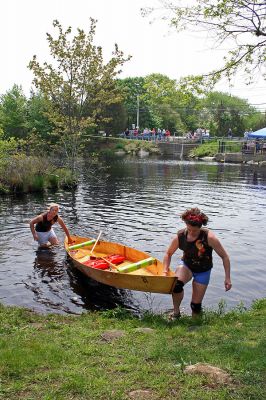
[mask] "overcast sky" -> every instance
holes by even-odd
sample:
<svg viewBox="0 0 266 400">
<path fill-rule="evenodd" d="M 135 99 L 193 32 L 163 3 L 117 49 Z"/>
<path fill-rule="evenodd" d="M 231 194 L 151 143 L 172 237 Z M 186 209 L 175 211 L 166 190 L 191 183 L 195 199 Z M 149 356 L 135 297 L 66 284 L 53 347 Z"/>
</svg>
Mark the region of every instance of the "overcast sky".
<svg viewBox="0 0 266 400">
<path fill-rule="evenodd" d="M 109 58 L 116 42 L 123 53 L 132 55 L 132 59 L 124 65 L 121 78 L 132 76 L 144 76 L 155 72 L 164 74 L 173 79 L 192 74 L 198 74 L 209 71 L 221 64 L 225 49 L 213 50 L 211 42 L 195 33 L 186 33 L 178 34 L 169 28 L 166 21 L 155 21 L 152 25 L 149 18 L 141 17 L 140 8 L 148 6 L 155 6 L 160 4 L 158 0 L 36 0 L 6 0 L 1 3 L 0 28 L 1 39 L 0 46 L 1 61 L 0 88 L 0 94 L 4 93 L 12 87 L 14 83 L 22 85 L 24 92 L 28 95 L 32 80 L 32 73 L 28 70 L 27 65 L 35 53 L 39 61 L 48 60 L 49 50 L 45 32 L 53 33 L 52 21 L 57 18 L 64 28 L 72 26 L 74 32 L 78 26 L 88 32 L 90 24 L 89 18 L 91 17 L 98 20 L 95 40 L 95 44 L 102 46 L 105 57 Z M 252 104 L 260 104 L 259 109 L 266 110 L 266 99 L 264 95 L 266 88 L 266 83 L 262 79 L 251 86 L 245 87 L 239 75 L 235 80 L 233 89 L 229 89 L 225 82 L 219 85 L 217 89 L 245 98 Z"/>
</svg>

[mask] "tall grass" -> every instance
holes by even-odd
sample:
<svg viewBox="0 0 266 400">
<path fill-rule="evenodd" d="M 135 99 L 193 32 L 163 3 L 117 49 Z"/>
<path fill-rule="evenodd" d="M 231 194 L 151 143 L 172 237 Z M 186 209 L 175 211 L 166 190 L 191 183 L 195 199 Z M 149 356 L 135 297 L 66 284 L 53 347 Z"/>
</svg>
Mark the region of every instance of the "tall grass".
<svg viewBox="0 0 266 400">
<path fill-rule="evenodd" d="M 56 189 L 60 187 L 66 188 L 76 186 L 77 182 L 77 178 L 67 169 L 54 167 L 50 159 L 46 157 L 39 158 L 41 157 L 28 156 L 24 154 L 14 154 L 7 157 L 0 158 L 0 193 L 16 193 L 41 192 L 48 188 Z"/>
</svg>

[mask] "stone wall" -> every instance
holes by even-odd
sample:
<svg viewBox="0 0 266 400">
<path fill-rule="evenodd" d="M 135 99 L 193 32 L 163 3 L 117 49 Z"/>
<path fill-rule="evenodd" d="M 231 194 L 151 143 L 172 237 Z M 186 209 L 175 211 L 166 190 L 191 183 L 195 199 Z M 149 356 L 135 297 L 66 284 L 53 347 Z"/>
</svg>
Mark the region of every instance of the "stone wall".
<svg viewBox="0 0 266 400">
<path fill-rule="evenodd" d="M 190 151 L 194 148 L 199 146 L 199 144 L 192 143 L 186 144 L 177 143 L 169 142 L 158 142 L 157 145 L 163 155 L 168 156 L 180 158 L 182 157 L 180 156 L 187 157 Z"/>
<path fill-rule="evenodd" d="M 244 163 L 253 161 L 254 162 L 259 162 L 266 161 L 266 154 L 251 154 L 233 153 L 220 153 L 216 154 L 215 159 L 217 162 L 221 162 L 238 163 Z"/>
</svg>

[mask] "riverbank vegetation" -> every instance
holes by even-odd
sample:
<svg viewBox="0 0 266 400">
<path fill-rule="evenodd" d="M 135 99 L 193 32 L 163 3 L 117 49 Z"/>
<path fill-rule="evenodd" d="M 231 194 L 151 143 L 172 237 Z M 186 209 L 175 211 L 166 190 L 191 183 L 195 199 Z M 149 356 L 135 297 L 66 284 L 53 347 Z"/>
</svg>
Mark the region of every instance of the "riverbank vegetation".
<svg viewBox="0 0 266 400">
<path fill-rule="evenodd" d="M 199 158 L 208 157 L 213 157 L 218 153 L 220 152 L 225 153 L 237 153 L 241 152 L 242 147 L 242 143 L 232 141 L 223 139 L 217 140 L 214 139 L 203 143 L 197 147 L 193 148 L 190 153 L 189 156 L 193 158 L 195 157 Z"/>
<path fill-rule="evenodd" d="M 0 306 L 1 357 L 0 361 L 1 377 L 0 396 L 7 400 L 20 399 L 92 399 L 96 400 L 157 399 L 207 400 L 216 399 L 256 400 L 264 398 L 265 388 L 265 330 L 263 329 L 266 315 L 266 300 L 255 301 L 250 311 L 245 311 L 241 306 L 225 314 L 221 306 L 218 311 L 206 311 L 201 320 L 196 321 L 184 315 L 179 321 L 169 322 L 165 316 L 146 314 L 139 318 L 133 316 L 120 308 L 104 312 L 88 312 L 79 316 L 39 315 L 29 310 L 18 308 Z"/>
<path fill-rule="evenodd" d="M 8 194 L 34 192 L 41 192 L 47 189 L 69 188 L 74 186 L 77 181 L 77 177 L 67 168 L 62 165 L 56 160 L 51 157 L 46 156 L 42 157 L 38 157 L 28 150 L 25 141 L 12 138 L 8 140 L 0 140 L 0 194 Z"/>
</svg>

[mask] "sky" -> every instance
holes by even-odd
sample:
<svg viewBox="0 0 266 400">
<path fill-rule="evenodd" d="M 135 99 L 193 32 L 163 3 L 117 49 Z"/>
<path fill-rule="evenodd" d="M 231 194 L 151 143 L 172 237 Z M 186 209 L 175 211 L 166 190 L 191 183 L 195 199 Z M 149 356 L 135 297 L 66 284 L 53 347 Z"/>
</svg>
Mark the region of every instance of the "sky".
<svg viewBox="0 0 266 400">
<path fill-rule="evenodd" d="M 222 64 L 223 57 L 226 53 L 226 49 L 214 49 L 213 44 L 205 36 L 190 32 L 183 32 L 178 34 L 175 30 L 169 28 L 167 21 L 157 19 L 151 24 L 151 18 L 145 18 L 141 16 L 140 8 L 161 6 L 159 0 L 10 0 L 1 2 L 0 27 L 1 40 L 0 45 L 1 62 L 0 67 L 0 94 L 3 94 L 15 84 L 22 85 L 25 94 L 28 95 L 32 82 L 33 76 L 27 65 L 35 54 L 40 62 L 49 60 L 49 49 L 46 37 L 46 32 L 55 33 L 52 23 L 57 18 L 65 30 L 70 25 L 75 33 L 77 28 L 89 31 L 90 17 L 98 20 L 96 29 L 95 44 L 101 46 L 106 60 L 110 57 L 116 42 L 125 55 L 132 55 L 131 60 L 124 64 L 121 78 L 148 75 L 152 73 L 160 73 L 177 80 L 182 76 L 199 74 L 208 72 Z M 233 89 L 225 81 L 216 86 L 218 90 L 246 99 L 263 112 L 266 108 L 266 82 L 261 78 L 249 87 L 245 86 L 241 76 L 237 76 L 232 83 Z"/>
</svg>

